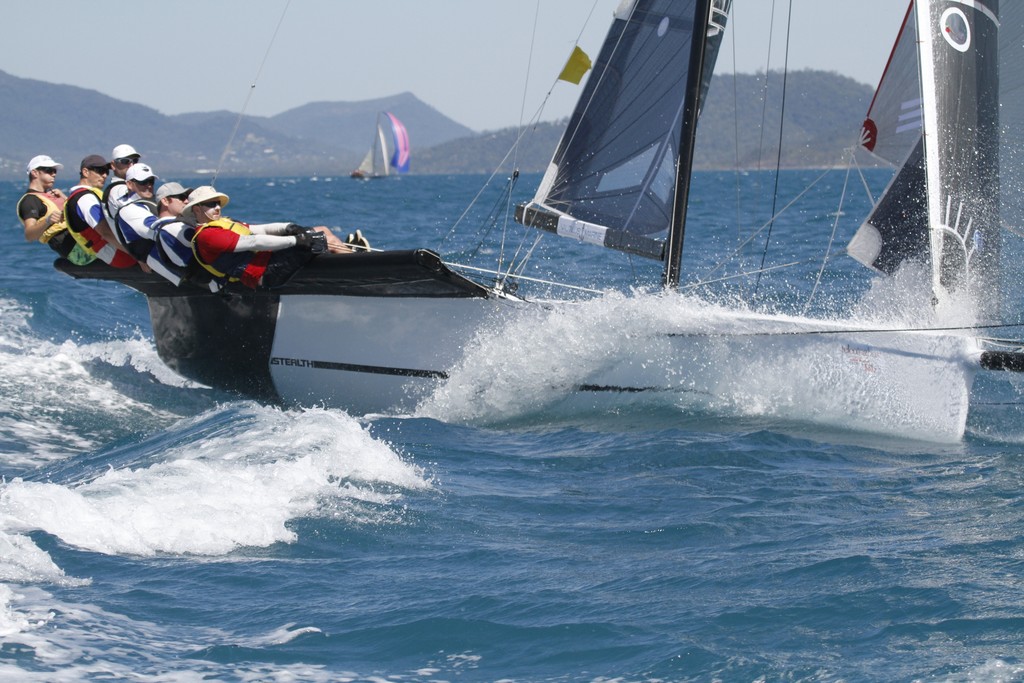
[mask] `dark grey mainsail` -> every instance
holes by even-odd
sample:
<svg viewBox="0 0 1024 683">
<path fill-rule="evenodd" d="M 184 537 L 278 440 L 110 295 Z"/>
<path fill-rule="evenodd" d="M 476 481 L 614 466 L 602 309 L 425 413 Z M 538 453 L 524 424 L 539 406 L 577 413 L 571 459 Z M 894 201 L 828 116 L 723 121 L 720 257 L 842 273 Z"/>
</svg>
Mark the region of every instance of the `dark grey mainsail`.
<svg viewBox="0 0 1024 683">
<path fill-rule="evenodd" d="M 925 162 L 930 217 L 933 284 L 937 297 L 944 293 L 967 292 L 980 312 L 985 311 L 992 294 L 996 292 L 1000 243 L 999 212 L 999 0 L 977 0 L 967 3 L 950 0 L 935 0 L 919 5 L 916 12 L 921 46 L 921 78 L 925 117 Z"/>
<path fill-rule="evenodd" d="M 666 259 L 666 238 L 673 218 L 678 176 L 688 181 L 691 159 L 680 159 L 680 150 L 692 149 L 697 113 L 707 89 L 732 0 L 637 0 L 620 7 L 561 141 L 532 203 L 517 208 L 517 221 L 621 251 L 655 259 Z M 685 216 L 677 215 L 679 227 Z"/>
</svg>

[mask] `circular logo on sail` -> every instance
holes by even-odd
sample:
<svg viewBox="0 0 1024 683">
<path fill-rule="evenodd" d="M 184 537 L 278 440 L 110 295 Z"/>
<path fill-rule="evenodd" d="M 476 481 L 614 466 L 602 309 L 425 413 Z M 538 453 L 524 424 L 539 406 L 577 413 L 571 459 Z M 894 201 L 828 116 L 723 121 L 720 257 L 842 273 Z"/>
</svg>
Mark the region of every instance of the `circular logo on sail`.
<svg viewBox="0 0 1024 683">
<path fill-rule="evenodd" d="M 870 117 L 865 119 L 862 126 L 861 137 L 860 141 L 862 146 L 869 151 L 874 151 L 877 142 L 878 134 L 877 124 Z"/>
<path fill-rule="evenodd" d="M 971 37 L 970 26 L 964 13 L 959 8 L 948 8 L 943 13 L 940 20 L 940 26 L 941 32 L 946 41 L 955 49 L 961 52 L 965 52 L 970 48 Z"/>
</svg>

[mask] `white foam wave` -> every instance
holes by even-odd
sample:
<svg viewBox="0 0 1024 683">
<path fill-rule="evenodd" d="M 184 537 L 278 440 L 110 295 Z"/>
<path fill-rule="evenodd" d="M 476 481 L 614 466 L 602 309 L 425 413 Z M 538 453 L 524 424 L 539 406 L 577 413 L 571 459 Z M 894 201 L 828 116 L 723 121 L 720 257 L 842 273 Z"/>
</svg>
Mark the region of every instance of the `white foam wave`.
<svg viewBox="0 0 1024 683">
<path fill-rule="evenodd" d="M 157 554 L 222 556 L 244 546 L 262 546 L 296 540 L 287 523 L 301 517 L 327 517 L 357 524 L 395 518 L 394 505 L 407 490 L 426 490 L 432 486 L 420 468 L 405 462 L 385 443 L 375 440 L 356 420 L 341 412 L 320 410 L 288 412 L 253 404 L 234 404 L 174 425 L 178 443 L 157 456 L 160 460 L 146 466 L 112 468 L 87 482 L 72 484 L 16 480 L 0 483 L 0 580 L 20 584 L 45 582 L 75 585 L 46 553 L 34 544 L 26 532 L 40 529 L 75 547 L 101 553 L 146 556 Z M 255 680 L 339 680 L 338 673 L 308 665 L 223 665 L 189 660 L 189 654 L 217 644 L 264 648 L 285 644 L 303 635 L 321 632 L 316 626 L 287 624 L 261 636 L 239 638 L 207 628 L 171 633 L 164 627 L 128 619 L 93 606 L 62 604 L 40 589 L 0 584 L 0 635 L 4 642 L 34 652 L 33 674 L 16 663 L 0 662 L 0 679 L 49 680 L 55 670 L 73 680 L 98 674 L 145 678 L 137 669 L 159 668 L 159 680 L 194 680 L 196 666 L 213 676 L 248 676 Z M 160 663 L 153 664 L 154 653 L 160 653 Z"/>
<path fill-rule="evenodd" d="M 149 556 L 160 553 L 217 556 L 245 546 L 265 547 L 278 542 L 293 542 L 296 534 L 286 525 L 290 520 L 311 515 L 344 515 L 348 505 L 365 515 L 359 504 L 386 506 L 396 500 L 404 489 L 422 489 L 431 486 L 419 469 L 402 461 L 387 445 L 372 438 L 354 419 L 340 412 L 312 410 L 296 414 L 252 404 L 246 414 L 196 441 L 176 446 L 161 455 L 161 461 L 146 467 L 112 469 L 85 483 L 71 485 L 15 479 L 0 486 L 0 531 L 17 532 L 41 529 L 74 546 L 100 553 Z"/>
<path fill-rule="evenodd" d="M 7 638 L 15 634 L 28 632 L 44 626 L 54 615 L 52 611 L 36 609 L 19 609 L 14 603 L 24 596 L 16 594 L 10 586 L 0 583 L 0 638 Z"/>
<path fill-rule="evenodd" d="M 24 535 L 3 529 L 0 533 L 0 581 L 23 583 L 41 581 L 66 585 L 77 585 L 84 582 L 78 580 L 68 579 L 60 568 L 55 564 L 47 553 L 34 544 L 30 538 Z"/>
<path fill-rule="evenodd" d="M 301 627 L 296 628 L 294 622 L 290 622 L 277 629 L 274 630 L 264 636 L 247 640 L 245 644 L 251 647 L 262 647 L 280 645 L 290 642 L 299 636 L 311 633 L 322 633 L 321 629 L 313 626 Z"/>
<path fill-rule="evenodd" d="M 29 328 L 30 310 L 7 300 L 0 300 L 0 405 L 0 451 L 5 465 L 25 467 L 63 458 L 94 447 L 111 427 L 132 428 L 142 425 L 160 426 L 181 417 L 128 395 L 113 382 L 96 375 L 92 367 L 98 363 L 110 367 L 131 367 L 171 386 L 194 386 L 165 367 L 159 359 L 151 341 L 140 337 L 114 341 L 79 344 L 69 339 L 58 344 L 36 337 Z"/>
<path fill-rule="evenodd" d="M 66 347 L 68 354 L 84 362 L 91 361 L 99 361 L 115 366 L 130 366 L 139 372 L 150 375 L 160 383 L 171 387 L 192 388 L 199 388 L 203 385 L 183 377 L 169 369 L 160 359 L 152 340 L 137 335 L 129 339 L 107 342 L 77 345 L 71 342 L 66 342 L 61 346 Z"/>
<path fill-rule="evenodd" d="M 904 333 L 895 319 L 830 321 L 782 315 L 768 315 L 712 304 L 686 295 L 610 295 L 590 302 L 531 307 L 503 326 L 483 331 L 469 344 L 463 361 L 450 374 L 449 379 L 417 408 L 417 414 L 448 421 L 500 422 L 515 418 L 657 407 L 689 413 L 763 418 L 944 441 L 957 441 L 963 433 L 973 372 L 965 361 L 974 347 L 969 337 Z M 865 331 L 885 327 L 884 336 Z"/>
<path fill-rule="evenodd" d="M 314 683 L 354 679 L 350 675 L 317 665 L 246 662 L 219 663 L 193 657 L 194 653 L 212 646 L 274 647 L 269 637 L 264 643 L 249 642 L 213 628 L 182 628 L 135 620 L 94 606 L 60 601 L 42 589 L 29 587 L 16 589 L 0 584 L 0 635 L 6 647 L 26 653 L 23 657 L 0 659 L 0 680 L 47 683 L 54 681 L 110 680 L 157 681 L 164 683 L 192 683 L 201 680 L 304 681 Z M 286 626 L 282 631 L 296 636 L 310 631 L 303 629 L 288 630 Z"/>
</svg>

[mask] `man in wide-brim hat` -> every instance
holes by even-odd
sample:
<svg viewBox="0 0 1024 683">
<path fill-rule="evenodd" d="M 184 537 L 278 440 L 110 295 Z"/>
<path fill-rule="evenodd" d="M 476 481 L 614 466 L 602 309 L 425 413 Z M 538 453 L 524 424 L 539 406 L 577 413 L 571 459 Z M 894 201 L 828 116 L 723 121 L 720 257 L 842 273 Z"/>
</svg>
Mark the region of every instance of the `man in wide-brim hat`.
<svg viewBox="0 0 1024 683">
<path fill-rule="evenodd" d="M 268 288 L 282 285 L 297 271 L 318 254 L 328 250 L 337 253 L 351 252 L 353 248 L 340 240 L 324 226 L 307 228 L 291 223 L 247 224 L 222 216 L 222 209 L 229 203 L 229 197 L 211 186 L 201 186 L 191 192 L 182 212 L 183 219 L 196 225 L 196 233 L 193 239 L 193 248 L 198 261 L 221 285 L 237 281 L 250 288 Z"/>
</svg>

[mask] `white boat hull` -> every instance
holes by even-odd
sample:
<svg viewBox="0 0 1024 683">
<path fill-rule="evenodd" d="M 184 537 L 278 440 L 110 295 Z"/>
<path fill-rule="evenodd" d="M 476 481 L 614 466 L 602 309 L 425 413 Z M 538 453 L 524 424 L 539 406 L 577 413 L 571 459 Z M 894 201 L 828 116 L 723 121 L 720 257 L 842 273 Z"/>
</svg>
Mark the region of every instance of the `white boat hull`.
<svg viewBox="0 0 1024 683">
<path fill-rule="evenodd" d="M 414 413 L 446 420 L 501 421 L 566 409 L 592 411 L 666 407 L 684 414 L 748 417 L 938 441 L 956 441 L 963 436 L 980 352 L 976 338 L 945 333 L 870 329 L 863 325 L 764 315 L 721 308 L 680 296 L 641 295 L 576 302 L 529 303 L 494 292 L 453 274 L 429 251 L 328 260 L 277 292 L 236 291 L 227 297 L 168 285 L 150 276 L 67 266 L 77 276 L 118 279 L 147 294 L 158 351 L 169 368 L 204 384 L 286 404 L 335 406 L 356 413 Z"/>
<path fill-rule="evenodd" d="M 946 442 L 962 439 L 967 420 L 971 387 L 979 367 L 976 338 L 945 333 L 904 332 L 809 319 L 762 315 L 709 306 L 682 298 L 656 296 L 549 306 L 542 312 L 528 311 L 521 317 L 478 337 L 449 378 L 420 408 L 421 412 L 446 420 L 501 420 L 530 415 L 652 409 L 725 419 L 732 417 L 775 423 L 790 423 Z"/>
<path fill-rule="evenodd" d="M 487 321 L 496 321 L 512 302 L 495 298 L 375 298 L 348 296 L 297 296 L 282 296 L 269 364 L 272 381 L 277 394 L 287 403 L 336 406 L 358 413 L 409 412 L 447 378 L 450 370 L 461 360 L 465 345 Z"/>
</svg>

